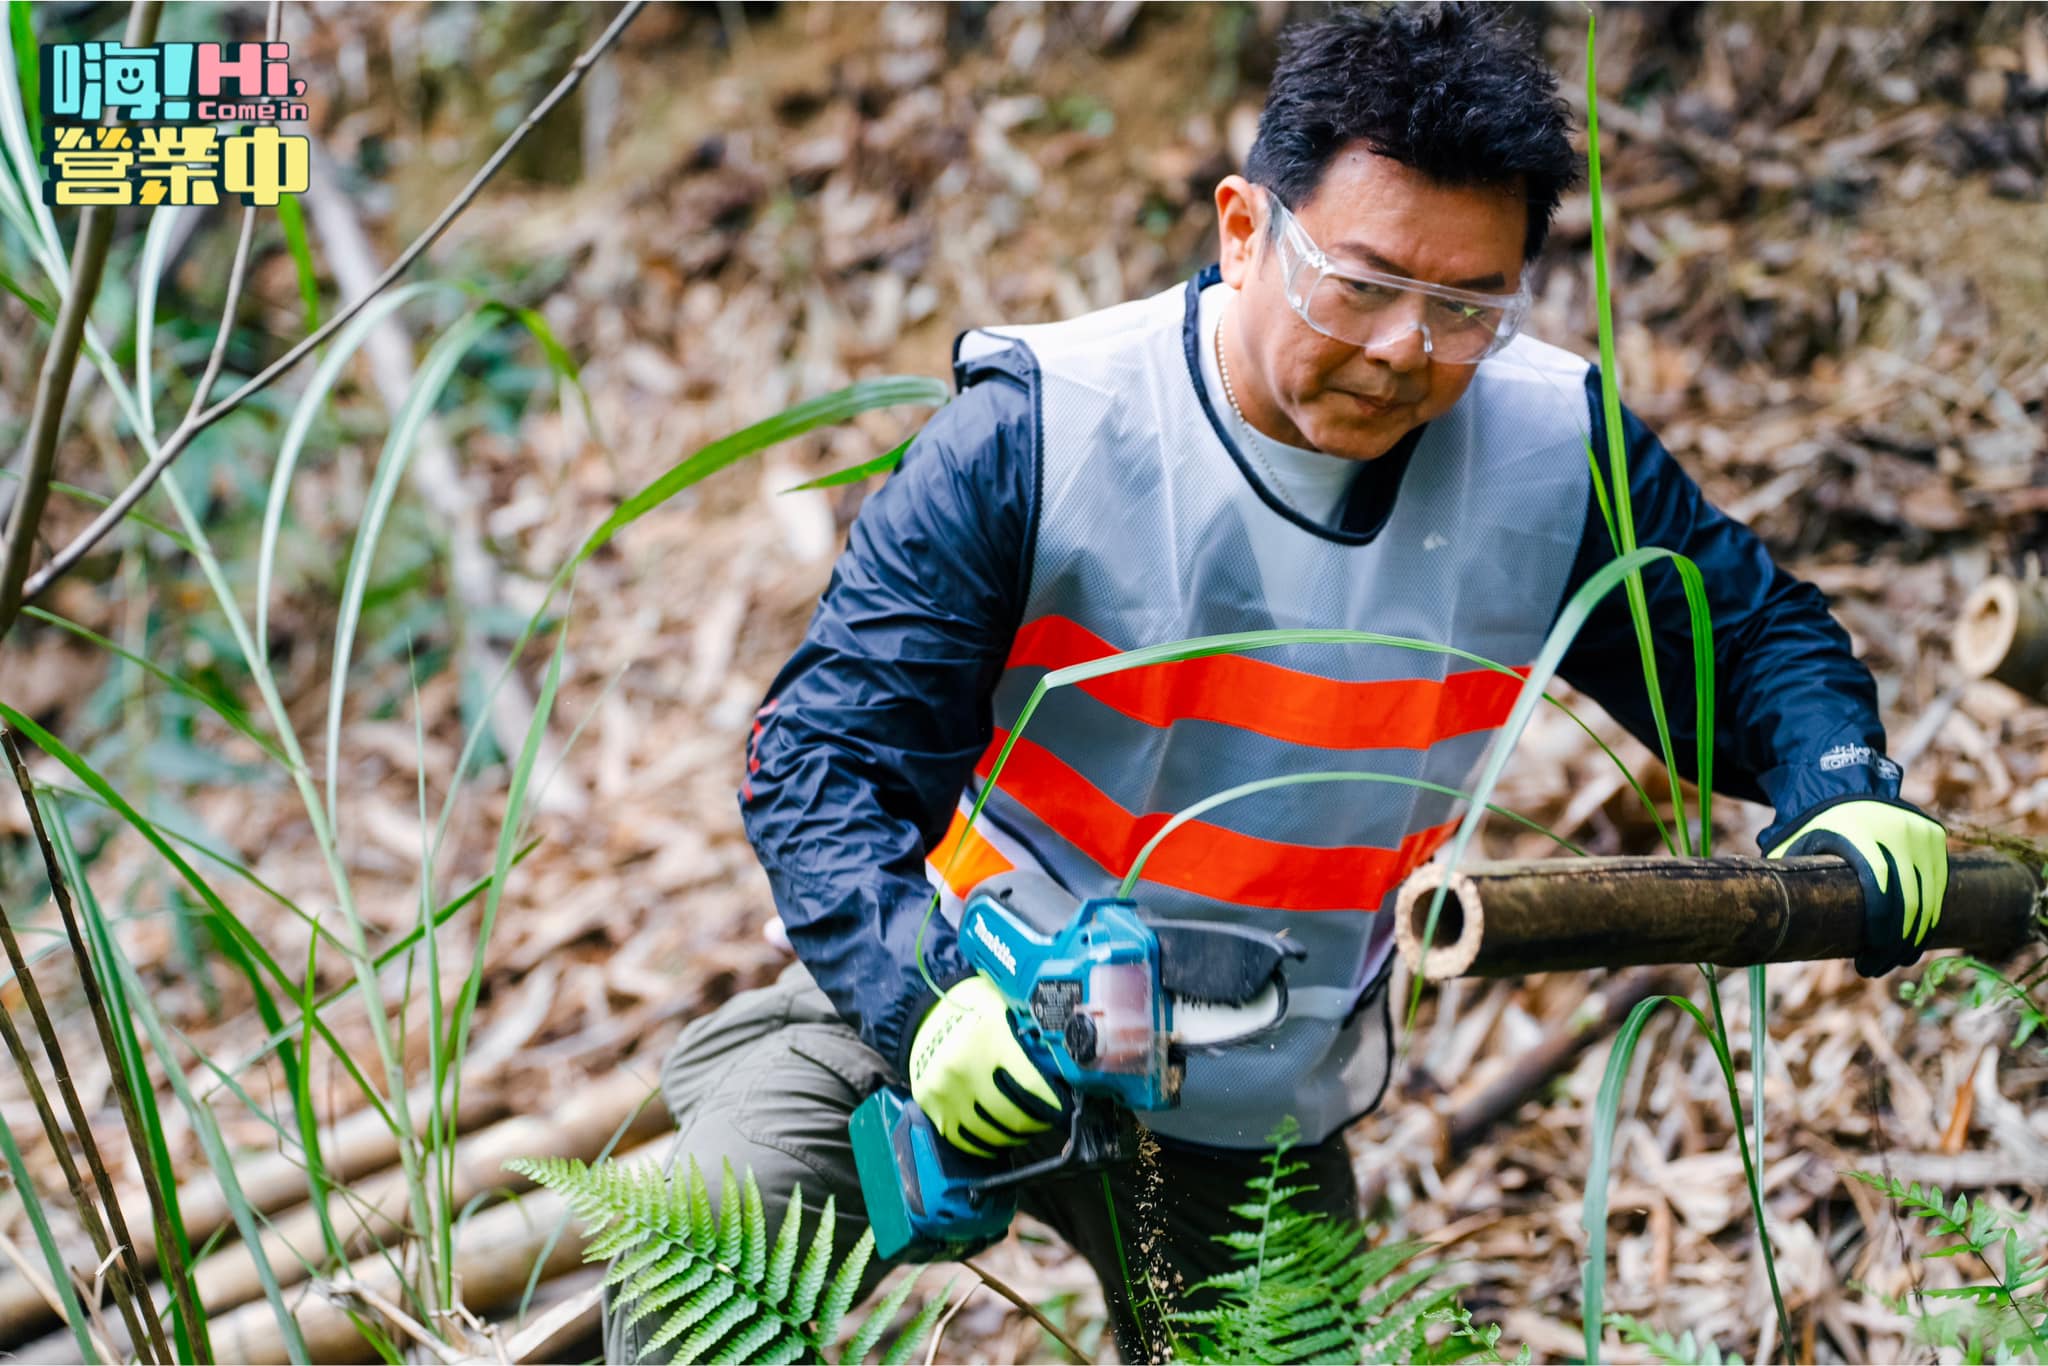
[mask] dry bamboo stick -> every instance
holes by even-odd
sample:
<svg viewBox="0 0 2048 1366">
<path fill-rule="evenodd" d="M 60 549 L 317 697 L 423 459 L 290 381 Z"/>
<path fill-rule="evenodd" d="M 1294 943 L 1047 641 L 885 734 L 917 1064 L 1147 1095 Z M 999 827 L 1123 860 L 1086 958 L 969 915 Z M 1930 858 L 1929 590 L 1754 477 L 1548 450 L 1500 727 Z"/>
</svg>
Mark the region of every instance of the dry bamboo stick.
<svg viewBox="0 0 2048 1366">
<path fill-rule="evenodd" d="M 457 1146 L 452 1207 L 461 1207 L 490 1190 L 523 1188 L 528 1184 L 503 1168 L 505 1160 L 521 1156 L 560 1156 L 594 1160 L 624 1125 L 623 1145 L 654 1137 L 673 1124 L 665 1106 L 656 1101 L 643 1105 L 649 1094 L 647 1082 L 623 1073 L 580 1093 L 578 1103 L 557 1118 L 514 1116 L 473 1135 Z M 385 1265 L 376 1248 L 400 1241 L 410 1212 L 403 1175 L 393 1167 L 328 1196 L 328 1212 L 352 1255 L 366 1254 L 364 1261 Z M 246 1246 L 235 1243 L 201 1262 L 194 1272 L 200 1297 L 210 1316 L 248 1307 L 268 1314 L 253 1258 Z M 324 1253 L 318 1214 L 309 1203 L 278 1219 L 263 1237 L 263 1250 L 280 1285 L 289 1288 L 308 1278 L 307 1262 L 318 1263 Z M 27 1360 L 55 1360 L 70 1339 L 51 1336 L 24 1349 Z M 223 1360 L 245 1359 L 216 1340 L 216 1349 Z M 484 1307 L 468 1301 L 472 1311 Z"/>
<path fill-rule="evenodd" d="M 1453 875 L 1425 964 L 1421 960 L 1422 930 L 1444 869 L 1427 867 L 1409 880 L 1397 898 L 1395 935 L 1405 962 L 1430 980 L 1700 962 L 1729 966 L 1853 957 L 1861 941 L 1861 886 L 1846 862 L 1824 857 L 1769 861 L 1751 858 L 1684 860 L 1653 858 L 1564 859 L 1476 865 Z M 2005 855 L 1975 850 L 1952 853 L 1944 911 L 1924 947 L 1997 955 L 2019 947 L 2031 934 L 2041 887 L 2030 870 Z"/>
<path fill-rule="evenodd" d="M 393 1166 L 398 1162 L 397 1140 L 378 1112 L 367 1106 L 321 1132 L 321 1154 L 331 1178 L 342 1183 L 356 1182 Z M 302 1159 L 281 1153 L 254 1158 L 236 1173 L 251 1208 L 268 1215 L 305 1201 L 308 1184 Z M 11 1347 L 59 1323 L 57 1313 L 32 1285 L 15 1275 L 0 1276 L 0 1349 Z M 218 1184 L 202 1177 L 179 1192 L 178 1202 L 189 1239 L 196 1247 L 231 1224 L 231 1216 Z M 489 1084 L 466 1085 L 457 1120 L 458 1134 L 487 1127 L 505 1116 L 511 1107 L 502 1087 Z M 144 1234 L 137 1237 L 136 1258 L 145 1273 L 153 1272 L 159 1264 L 154 1236 Z M 411 1097 L 409 1113 L 425 1116 L 431 1099 L 428 1089 L 419 1087 Z"/>
<path fill-rule="evenodd" d="M 2033 576 L 2021 581 L 1994 575 L 1972 592 L 1965 602 L 1952 637 L 1952 654 L 1963 672 L 1973 678 L 1993 678 L 2037 701 L 2048 702 L 2048 579 Z"/>
</svg>

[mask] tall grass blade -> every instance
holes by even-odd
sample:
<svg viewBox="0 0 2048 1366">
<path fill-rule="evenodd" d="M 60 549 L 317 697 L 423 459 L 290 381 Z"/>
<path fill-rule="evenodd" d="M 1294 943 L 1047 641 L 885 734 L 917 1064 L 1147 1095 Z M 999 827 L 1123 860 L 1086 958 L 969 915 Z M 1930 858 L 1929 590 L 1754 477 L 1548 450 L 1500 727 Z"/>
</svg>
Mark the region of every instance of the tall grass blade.
<svg viewBox="0 0 2048 1366">
<path fill-rule="evenodd" d="M 1660 547 L 1634 550 L 1601 568 L 1566 602 L 1543 645 L 1506 720 L 1489 747 L 1473 789 L 1473 799 L 1448 846 L 1448 865 L 1459 866 L 1485 812 L 1480 803 L 1488 801 L 1535 707 L 1569 647 L 1599 602 L 1628 577 L 1658 560 L 1669 560 L 1679 573 L 1691 610 L 1695 652 L 1696 704 L 1700 718 L 1697 761 L 1703 793 L 1711 783 L 1712 735 L 1711 725 L 1714 671 L 1710 620 L 1703 578 L 1691 559 Z M 1421 939 L 1424 950 L 1431 944 L 1450 884 L 1446 879 L 1433 894 Z M 1411 1025 L 1420 1000 L 1422 980 L 1418 973 L 1412 986 L 1407 1019 Z"/>
<path fill-rule="evenodd" d="M 159 1262 L 168 1277 L 175 1267 L 187 1275 L 196 1262 L 178 1198 L 179 1174 L 171 1156 L 128 998 L 129 975 L 120 970 L 116 956 L 118 951 L 109 922 L 86 874 L 63 813 L 48 793 L 39 793 L 52 841 L 80 909 L 97 981 L 101 984 L 108 1013 L 144 1135 L 146 1151 L 136 1153 L 136 1160 L 150 1163 L 156 1172 L 163 1203 L 164 1223 L 174 1242 L 170 1249 L 159 1248 Z M 200 1294 L 169 1296 L 178 1358 L 183 1361 L 211 1360 L 205 1308 Z M 188 1298 L 199 1319 L 195 1324 L 185 1310 Z"/>
<path fill-rule="evenodd" d="M 341 598 L 333 652 L 326 731 L 326 801 L 330 829 L 339 822 L 340 734 L 352 651 L 382 530 L 418 443 L 420 432 L 463 356 L 502 320 L 496 307 L 487 307 L 467 315 L 446 332 L 429 351 L 390 430 L 373 478 L 351 553 Z"/>
<path fill-rule="evenodd" d="M 781 492 L 788 493 L 836 487 L 859 482 L 875 474 L 891 470 L 900 463 L 914 438 L 910 437 L 876 458 L 791 486 Z"/>
<path fill-rule="evenodd" d="M 1640 1001 L 1626 1018 L 1612 1046 L 1595 1105 L 1582 1223 L 1589 1237 L 1587 1258 L 1582 1267 L 1582 1315 L 1586 1362 L 1604 1361 L 1602 1338 L 1609 1193 L 1613 1143 L 1621 1095 L 1640 1035 L 1653 1011 L 1668 1002 L 1690 1007 L 1692 1003 L 1677 996 L 1659 995 Z"/>
<path fill-rule="evenodd" d="M 179 694 L 202 706 L 281 764 L 289 763 L 274 741 L 257 730 L 247 714 L 229 699 L 197 688 L 154 662 L 76 622 L 35 606 L 24 606 L 22 613 L 98 646 L 134 666 Z"/>
<path fill-rule="evenodd" d="M 39 152 L 44 145 L 40 118 L 40 71 L 39 50 L 34 33 L 30 0 L 9 0 L 8 10 L 9 34 L 17 76 L 19 93 L 30 146 Z M 39 194 L 40 182 L 23 186 L 25 194 Z"/>
<path fill-rule="evenodd" d="M 1153 852 L 1175 831 L 1216 807 L 1263 792 L 1299 785 L 1332 782 L 1384 783 L 1429 791 L 1469 801 L 1470 794 L 1460 789 L 1404 775 L 1357 771 L 1321 771 L 1281 775 L 1244 783 L 1208 796 L 1174 814 L 1139 850 L 1116 895 L 1121 898 L 1131 897 Z M 1549 838 L 1570 853 L 1583 857 L 1587 852 L 1528 817 L 1497 805 L 1489 809 Z"/>
<path fill-rule="evenodd" d="M 150 531 L 169 539 L 177 548 L 187 554 L 197 554 L 197 546 L 180 531 L 135 509 L 131 509 L 124 516 L 123 520 L 134 522 Z M 109 506 L 114 500 L 98 492 L 52 479 L 49 488 L 53 494 L 60 493 L 103 509 Z M 21 478 L 20 472 L 10 469 L 0 469 L 0 479 L 18 483 Z"/>
<path fill-rule="evenodd" d="M 318 275 L 313 258 L 303 210 L 296 194 L 282 193 L 277 207 L 278 217 L 288 252 L 293 261 L 297 283 L 305 313 L 305 330 L 309 335 L 319 329 L 320 320 Z"/>
<path fill-rule="evenodd" d="M 30 113 L 35 102 L 24 99 L 31 91 L 39 95 L 40 73 L 29 8 L 23 0 L 9 0 L 9 40 L 0 51 L 0 119 L 0 148 L 4 148 L 0 169 L 12 173 L 0 176 L 0 182 L 11 181 L 24 213 L 35 221 L 23 234 L 31 250 L 47 265 L 46 252 L 56 252 L 57 240 L 51 215 L 42 203 L 42 176 L 39 158 L 40 135 L 40 111 Z"/>
<path fill-rule="evenodd" d="M 64 1317 L 85 1363 L 98 1363 L 100 1358 L 86 1332 L 88 1319 L 72 1282 L 70 1270 L 54 1238 L 45 1209 L 14 1135 L 4 1116 L 0 1113 L 0 1148 L 12 1177 L 15 1191 L 31 1224 L 52 1282 L 62 1302 Z"/>
<path fill-rule="evenodd" d="M 0 287 L 23 303 L 39 321 L 47 327 L 55 326 L 56 311 L 50 304 L 29 290 L 4 270 L 0 270 Z"/>
<path fill-rule="evenodd" d="M 54 735 L 4 702 L 0 702 L 0 718 L 66 767 L 88 787 L 99 800 L 140 834 L 176 871 L 214 916 L 211 922 L 223 944 L 234 943 L 271 979 L 296 997 L 301 990 L 232 913 L 216 893 L 153 822 L 142 816 L 94 769 Z M 355 1064 L 353 1054 L 316 1015 L 315 1027 L 338 1061 L 363 1088 L 374 1105 L 379 1097 Z"/>
<path fill-rule="evenodd" d="M 920 376 L 892 376 L 862 380 L 836 391 L 800 403 L 772 417 L 705 446 L 628 498 L 585 540 L 565 569 L 579 566 L 624 528 L 693 483 L 746 457 L 817 428 L 842 423 L 866 411 L 906 404 L 942 405 L 950 394 L 943 381 Z"/>
<path fill-rule="evenodd" d="M 540 753 L 541 744 L 559 690 L 566 647 L 566 624 L 559 633 L 521 752 L 512 773 L 489 887 L 475 937 L 470 970 L 451 1016 L 455 1036 L 446 1056 L 434 1058 L 434 1082 L 437 1092 L 445 1084 L 449 1089 L 448 1114 L 459 1113 L 462 1068 L 481 985 L 487 951 L 523 821 L 528 787 Z M 444 1274 L 452 1273 L 452 1257 L 441 1261 Z"/>
<path fill-rule="evenodd" d="M 144 431 L 151 439 L 156 436 L 153 350 L 157 295 L 164 271 L 164 260 L 175 237 L 176 225 L 186 210 L 183 206 L 164 205 L 151 212 L 137 269 L 135 315 L 135 339 L 136 395 L 145 424 Z"/>
<path fill-rule="evenodd" d="M 398 287 L 378 297 L 334 337 L 295 404 L 280 445 L 264 509 L 257 560 L 254 637 L 257 650 L 267 660 L 269 604 L 272 596 L 276 553 L 290 488 L 301 452 L 329 392 L 368 335 L 394 311 L 420 296 L 446 288 L 423 282 Z"/>
</svg>

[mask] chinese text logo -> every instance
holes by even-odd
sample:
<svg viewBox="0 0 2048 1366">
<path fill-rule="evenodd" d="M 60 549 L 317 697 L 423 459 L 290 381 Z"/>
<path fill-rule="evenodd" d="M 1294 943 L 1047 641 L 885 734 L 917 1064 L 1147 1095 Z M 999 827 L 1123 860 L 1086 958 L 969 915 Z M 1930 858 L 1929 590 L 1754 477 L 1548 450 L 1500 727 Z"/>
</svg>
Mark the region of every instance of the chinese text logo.
<svg viewBox="0 0 2048 1366">
<path fill-rule="evenodd" d="M 218 205 L 222 189 L 250 205 L 276 206 L 282 194 L 303 192 L 309 187 L 310 145 L 307 136 L 283 134 L 272 124 L 305 119 L 304 82 L 289 76 L 287 43 L 168 43 L 130 47 L 113 41 L 42 45 L 41 73 L 45 202 L 54 205 Z M 224 134 L 213 122 L 246 121 L 242 132 Z M 102 114 L 112 111 L 128 118 L 125 124 L 101 125 Z"/>
</svg>

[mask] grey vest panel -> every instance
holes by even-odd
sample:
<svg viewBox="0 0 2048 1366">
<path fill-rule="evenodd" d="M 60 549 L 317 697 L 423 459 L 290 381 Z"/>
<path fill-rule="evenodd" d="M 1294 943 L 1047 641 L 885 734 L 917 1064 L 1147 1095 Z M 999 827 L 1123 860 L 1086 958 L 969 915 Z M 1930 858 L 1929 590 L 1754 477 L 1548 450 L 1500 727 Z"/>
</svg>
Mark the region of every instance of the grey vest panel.
<svg viewBox="0 0 2048 1366">
<path fill-rule="evenodd" d="M 1482 364 L 1466 396 L 1425 430 L 1383 531 L 1367 546 L 1316 535 L 1273 511 L 1248 484 L 1200 403 L 1182 342 L 1189 293 L 1183 287 L 1061 323 L 977 331 L 962 339 L 963 360 L 1018 343 L 1030 348 L 1040 376 L 1043 482 L 1026 620 L 1067 617 L 1121 650 L 1220 632 L 1285 627 L 1342 627 L 1443 642 L 1517 668 L 1533 660 L 1550 625 L 1576 552 L 1587 504 L 1585 361 L 1525 336 Z M 1291 1113 L 1315 1142 L 1377 1103 L 1391 1056 L 1383 991 L 1366 997 L 1390 956 L 1391 924 L 1375 894 L 1351 910 L 1290 911 L 1220 902 L 1145 879 L 1136 897 L 1160 913 L 1254 923 L 1304 940 L 1311 953 L 1288 968 L 1289 1016 L 1266 1035 L 1191 1058 L 1179 1110 L 1145 1118 L 1161 1134 L 1228 1147 L 1258 1147 L 1281 1116 Z M 1131 814 L 1171 813 L 1226 787 L 1283 773 L 1360 769 L 1466 788 L 1494 731 L 1448 736 L 1423 749 L 1319 749 L 1197 719 L 1155 728 L 1071 687 L 1048 693 L 1023 732 Z M 1361 783 L 1284 788 L 1213 809 L 1202 820 L 1245 835 L 1302 846 L 1391 848 L 1450 819 L 1463 804 L 1406 786 Z M 1378 646 L 1322 645 L 1260 649 L 1250 658 L 1342 682 L 1440 679 L 1475 666 L 1451 656 Z M 1102 867 L 997 782 L 983 815 L 1077 896 L 1113 895 L 1126 867 Z M 1008 731 L 1043 668 L 1014 669 L 997 689 L 995 723 Z"/>
</svg>

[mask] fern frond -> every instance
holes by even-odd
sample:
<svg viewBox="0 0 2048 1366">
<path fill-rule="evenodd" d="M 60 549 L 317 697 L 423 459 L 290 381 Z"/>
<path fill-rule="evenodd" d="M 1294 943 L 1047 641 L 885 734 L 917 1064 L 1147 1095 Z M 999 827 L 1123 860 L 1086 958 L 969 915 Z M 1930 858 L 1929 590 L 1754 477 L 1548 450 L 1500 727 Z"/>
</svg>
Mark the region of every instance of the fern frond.
<svg viewBox="0 0 2048 1366">
<path fill-rule="evenodd" d="M 1356 1222 L 1298 1208 L 1297 1200 L 1316 1188 L 1293 1179 L 1309 1165 L 1290 1157 L 1293 1133 L 1276 1134 L 1263 1170 L 1245 1181 L 1247 1200 L 1232 1207 L 1244 1224 L 1215 1238 L 1231 1252 L 1232 1266 L 1199 1282 L 1188 1291 L 1199 1307 L 1169 1310 L 1168 1323 L 1179 1359 L 1189 1362 L 1314 1362 L 1409 1361 L 1428 1354 L 1427 1332 L 1433 1323 L 1450 1316 L 1469 1326 L 1469 1315 L 1453 1310 L 1458 1287 L 1431 1287 L 1441 1270 L 1433 1264 L 1410 1265 L 1428 1246 L 1421 1242 L 1398 1242 L 1367 1249 L 1365 1229 Z M 1484 1338 L 1468 1332 L 1459 1353 L 1490 1352 L 1498 1332 Z"/>
<path fill-rule="evenodd" d="M 585 1261 L 614 1261 L 605 1282 L 616 1289 L 616 1312 L 628 1326 L 647 1321 L 657 1324 L 642 1353 L 674 1347 L 673 1360 L 780 1363 L 824 1359 L 853 1303 L 873 1251 L 871 1231 L 843 1258 L 834 1259 L 835 1203 L 828 1198 L 799 1270 L 796 1256 L 805 1243 L 805 1213 L 800 1190 L 794 1190 L 772 1245 L 760 1190 L 750 1171 L 740 1179 L 726 1162 L 716 1200 L 695 1160 L 674 1180 L 658 1170 L 557 1159 L 517 1159 L 507 1166 L 559 1195 L 593 1237 L 586 1245 Z M 878 1343 L 912 1291 L 912 1277 L 856 1326 L 845 1362 L 859 1361 Z M 944 1299 L 926 1306 L 889 1348 L 891 1359 L 906 1359 L 930 1332 Z"/>
<path fill-rule="evenodd" d="M 1605 1323 L 1618 1331 L 1624 1341 L 1642 1347 L 1666 1366 L 1743 1366 L 1742 1358 L 1723 1354 L 1712 1340 L 1699 1341 L 1690 1329 L 1677 1338 L 1634 1316 L 1618 1313 L 1610 1313 L 1605 1316 Z"/>
</svg>

